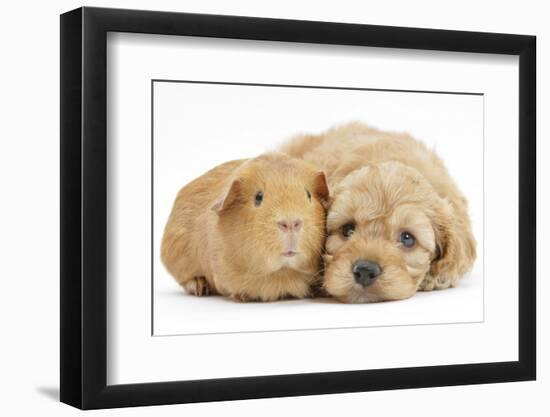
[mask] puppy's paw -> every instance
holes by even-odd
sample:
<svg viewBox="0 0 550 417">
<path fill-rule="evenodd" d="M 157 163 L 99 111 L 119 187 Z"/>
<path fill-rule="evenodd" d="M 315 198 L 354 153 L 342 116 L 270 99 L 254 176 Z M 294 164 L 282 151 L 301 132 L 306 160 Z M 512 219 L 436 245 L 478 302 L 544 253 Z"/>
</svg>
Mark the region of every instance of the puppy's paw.
<svg viewBox="0 0 550 417">
<path fill-rule="evenodd" d="M 443 276 L 434 277 L 428 273 L 420 285 L 418 289 L 420 291 L 426 291 L 439 290 L 446 289 L 452 286 L 452 281 L 450 278 L 442 277 Z"/>
<path fill-rule="evenodd" d="M 310 290 L 308 297 L 317 298 L 321 298 L 330 297 L 330 295 L 326 289 L 323 284 L 323 282 L 316 282 L 311 285 Z M 305 298 L 307 297 L 303 297 L 301 298 Z"/>
<path fill-rule="evenodd" d="M 191 279 L 192 280 L 186 281 L 183 285 L 184 289 L 190 294 L 197 296 L 206 296 L 210 294 L 210 290 L 208 282 L 204 276 L 198 276 Z"/>
</svg>

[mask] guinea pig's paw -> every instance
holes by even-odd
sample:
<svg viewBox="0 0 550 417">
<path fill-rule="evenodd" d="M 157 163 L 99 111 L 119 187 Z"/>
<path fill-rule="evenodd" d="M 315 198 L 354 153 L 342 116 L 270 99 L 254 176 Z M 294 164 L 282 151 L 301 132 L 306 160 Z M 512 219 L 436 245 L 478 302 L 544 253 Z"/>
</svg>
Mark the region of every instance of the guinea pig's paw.
<svg viewBox="0 0 550 417">
<path fill-rule="evenodd" d="M 236 302 L 243 303 L 249 302 L 260 301 L 257 297 L 252 297 L 247 294 L 243 293 L 234 293 L 229 296 L 229 298 Z"/>
<path fill-rule="evenodd" d="M 248 297 L 244 294 L 240 293 L 234 293 L 236 294 L 232 294 L 228 297 L 232 300 L 236 302 L 245 302 L 249 301 Z"/>
<path fill-rule="evenodd" d="M 204 276 L 196 276 L 191 279 L 183 284 L 185 290 L 190 294 L 197 296 L 205 296 L 209 295 L 210 291 L 208 282 Z"/>
</svg>

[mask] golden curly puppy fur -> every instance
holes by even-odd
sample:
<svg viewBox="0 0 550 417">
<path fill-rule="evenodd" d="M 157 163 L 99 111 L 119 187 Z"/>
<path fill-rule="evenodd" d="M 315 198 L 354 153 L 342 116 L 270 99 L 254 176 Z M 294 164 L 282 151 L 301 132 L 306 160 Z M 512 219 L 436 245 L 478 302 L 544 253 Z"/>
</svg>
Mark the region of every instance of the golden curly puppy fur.
<svg viewBox="0 0 550 417">
<path fill-rule="evenodd" d="M 277 152 L 248 160 L 231 161 L 216 167 L 182 188 L 177 197 L 165 228 L 161 246 L 161 258 L 165 266 L 186 291 L 195 295 L 220 294 L 242 301 L 269 301 L 290 297 L 302 298 L 310 295 L 311 287 L 318 278 L 322 265 L 321 254 L 325 236 L 325 209 L 323 205 L 328 197 L 328 189 L 324 174 L 306 162 Z"/>
<path fill-rule="evenodd" d="M 326 172 L 332 196 L 327 218 L 328 237 L 326 243 L 324 287 L 329 294 L 344 302 L 353 303 L 406 299 L 420 290 L 444 289 L 456 285 L 459 279 L 471 268 L 476 257 L 476 243 L 472 233 L 466 199 L 459 190 L 439 157 L 422 143 L 405 134 L 379 131 L 359 123 L 352 123 L 328 131 L 319 135 L 304 135 L 295 137 L 282 147 L 283 152 L 310 162 Z"/>
</svg>

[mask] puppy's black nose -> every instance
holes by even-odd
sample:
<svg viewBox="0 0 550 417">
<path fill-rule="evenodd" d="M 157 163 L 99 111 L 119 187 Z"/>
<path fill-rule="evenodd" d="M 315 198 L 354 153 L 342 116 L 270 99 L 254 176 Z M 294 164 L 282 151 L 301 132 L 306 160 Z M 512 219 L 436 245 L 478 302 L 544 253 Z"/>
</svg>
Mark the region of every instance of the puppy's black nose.
<svg viewBox="0 0 550 417">
<path fill-rule="evenodd" d="M 370 285 L 374 283 L 374 282 L 381 273 L 381 269 L 378 263 L 365 260 L 361 259 L 354 262 L 352 266 L 352 270 L 355 281 L 361 285 L 365 287 Z"/>
</svg>

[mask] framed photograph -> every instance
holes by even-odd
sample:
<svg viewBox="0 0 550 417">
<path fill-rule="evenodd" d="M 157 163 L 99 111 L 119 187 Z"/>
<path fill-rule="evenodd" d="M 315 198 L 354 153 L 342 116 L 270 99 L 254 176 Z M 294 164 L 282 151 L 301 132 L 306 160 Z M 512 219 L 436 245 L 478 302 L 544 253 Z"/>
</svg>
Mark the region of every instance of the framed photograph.
<svg viewBox="0 0 550 417">
<path fill-rule="evenodd" d="M 535 37 L 529 36 L 350 24 L 84 7 L 61 15 L 61 401 L 83 409 L 212 401 L 532 380 L 536 377 L 536 224 Z"/>
</svg>

